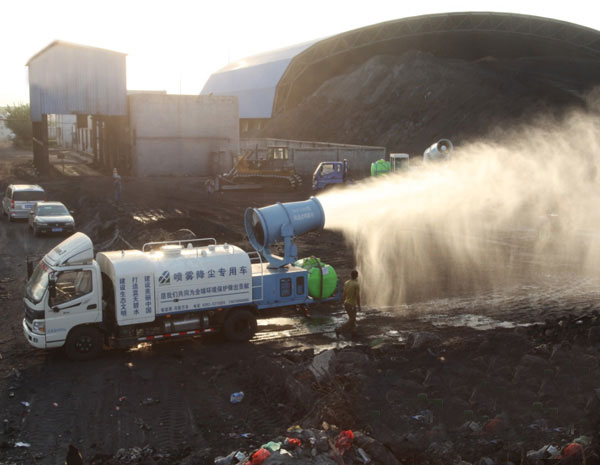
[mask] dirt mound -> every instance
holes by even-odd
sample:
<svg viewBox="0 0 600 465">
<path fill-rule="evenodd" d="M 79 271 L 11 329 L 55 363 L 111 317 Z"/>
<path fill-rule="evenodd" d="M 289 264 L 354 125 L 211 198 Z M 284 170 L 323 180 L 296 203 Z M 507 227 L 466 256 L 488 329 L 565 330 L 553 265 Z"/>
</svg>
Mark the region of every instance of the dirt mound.
<svg viewBox="0 0 600 465">
<path fill-rule="evenodd" d="M 368 61 L 324 82 L 312 95 L 308 96 L 297 106 L 273 118 L 258 136 L 387 146 L 389 151 L 400 151 L 421 154 L 425 147 L 444 136 L 456 142 L 491 133 L 498 124 L 504 126 L 521 122 L 541 113 L 556 113 L 574 107 L 584 107 L 584 94 L 600 81 L 600 66 L 598 62 L 567 58 L 524 58 L 508 60 L 489 57 L 475 61 L 437 57 L 431 54 L 414 51 L 399 56 L 381 55 L 372 57 Z"/>
</svg>

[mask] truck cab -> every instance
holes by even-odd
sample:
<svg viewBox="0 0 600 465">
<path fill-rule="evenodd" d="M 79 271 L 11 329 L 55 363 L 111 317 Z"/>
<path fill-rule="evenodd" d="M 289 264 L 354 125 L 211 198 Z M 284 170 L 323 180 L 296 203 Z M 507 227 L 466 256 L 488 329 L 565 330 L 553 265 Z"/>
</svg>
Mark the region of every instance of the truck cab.
<svg viewBox="0 0 600 465">
<path fill-rule="evenodd" d="M 321 190 L 332 185 L 345 183 L 347 179 L 348 169 L 348 160 L 344 160 L 340 161 L 321 162 L 317 167 L 313 174 L 312 185 L 313 190 L 316 191 Z"/>
<path fill-rule="evenodd" d="M 39 263 L 34 270 L 26 286 L 24 299 L 25 315 L 23 322 L 23 330 L 26 338 L 31 345 L 38 348 L 47 348 L 60 347 L 66 344 L 73 350 L 85 351 L 86 342 L 90 337 L 98 337 L 93 330 L 77 330 L 84 335 L 76 341 L 72 328 L 84 328 L 88 325 L 95 325 L 102 322 L 101 299 L 101 276 L 99 267 L 93 258 L 93 246 L 91 240 L 83 234 L 76 233 L 50 251 Z"/>
</svg>

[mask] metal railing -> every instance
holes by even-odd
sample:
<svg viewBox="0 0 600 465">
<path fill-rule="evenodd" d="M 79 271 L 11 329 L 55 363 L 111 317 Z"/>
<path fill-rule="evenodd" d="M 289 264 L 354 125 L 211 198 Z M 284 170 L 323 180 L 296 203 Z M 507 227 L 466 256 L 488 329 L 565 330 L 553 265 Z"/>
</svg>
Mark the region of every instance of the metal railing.
<svg viewBox="0 0 600 465">
<path fill-rule="evenodd" d="M 264 298 L 264 275 L 262 258 L 259 252 L 253 251 L 251 252 L 247 252 L 251 263 L 251 267 L 256 264 L 260 265 L 260 285 L 254 285 L 254 275 L 252 272 L 252 299 L 258 301 L 262 301 Z M 254 299 L 254 289 L 259 289 L 260 298 Z"/>
<path fill-rule="evenodd" d="M 199 242 L 212 242 L 212 245 L 217 245 L 217 242 L 215 238 L 200 238 L 196 239 L 192 239 L 178 240 L 167 241 L 153 242 L 145 243 L 142 248 L 142 252 L 146 252 L 147 246 L 150 250 L 154 250 L 154 246 L 175 245 L 179 245 L 184 247 L 183 243 L 184 244 Z"/>
</svg>

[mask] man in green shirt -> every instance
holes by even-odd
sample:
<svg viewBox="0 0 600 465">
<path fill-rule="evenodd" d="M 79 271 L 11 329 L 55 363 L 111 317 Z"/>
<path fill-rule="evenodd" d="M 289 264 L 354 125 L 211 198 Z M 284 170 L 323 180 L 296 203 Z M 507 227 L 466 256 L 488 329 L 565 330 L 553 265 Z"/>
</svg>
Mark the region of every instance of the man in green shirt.
<svg viewBox="0 0 600 465">
<path fill-rule="evenodd" d="M 345 282 L 342 296 L 344 304 L 344 308 L 349 318 L 347 322 L 335 330 L 337 338 L 339 337 L 339 333 L 348 331 L 354 334 L 356 329 L 356 319 L 357 309 L 361 311 L 360 292 L 360 287 L 358 281 L 358 271 L 354 269 L 351 273 L 351 279 Z"/>
</svg>

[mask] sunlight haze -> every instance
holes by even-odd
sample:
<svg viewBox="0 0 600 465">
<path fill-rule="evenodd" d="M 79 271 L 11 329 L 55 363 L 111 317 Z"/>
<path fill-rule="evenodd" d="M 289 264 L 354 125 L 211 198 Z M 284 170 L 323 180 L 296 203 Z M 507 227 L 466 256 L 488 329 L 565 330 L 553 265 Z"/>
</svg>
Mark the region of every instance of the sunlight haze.
<svg viewBox="0 0 600 465">
<path fill-rule="evenodd" d="M 381 22 L 417 15 L 464 11 L 490 11 L 529 14 L 567 21 L 600 30 L 599 8 L 592 2 L 551 3 L 483 0 L 446 2 L 427 0 L 415 3 L 373 0 L 369 2 L 339 1 L 306 1 L 299 3 L 268 1 L 243 2 L 233 1 L 107 1 L 92 3 L 66 0 L 51 2 L 26 1 L 2 3 L 3 46 L 0 55 L 0 105 L 28 102 L 27 71 L 25 64 L 30 57 L 56 39 L 127 53 L 127 89 L 166 90 L 170 93 L 198 94 L 211 73 L 232 62 L 255 54 Z"/>
</svg>

